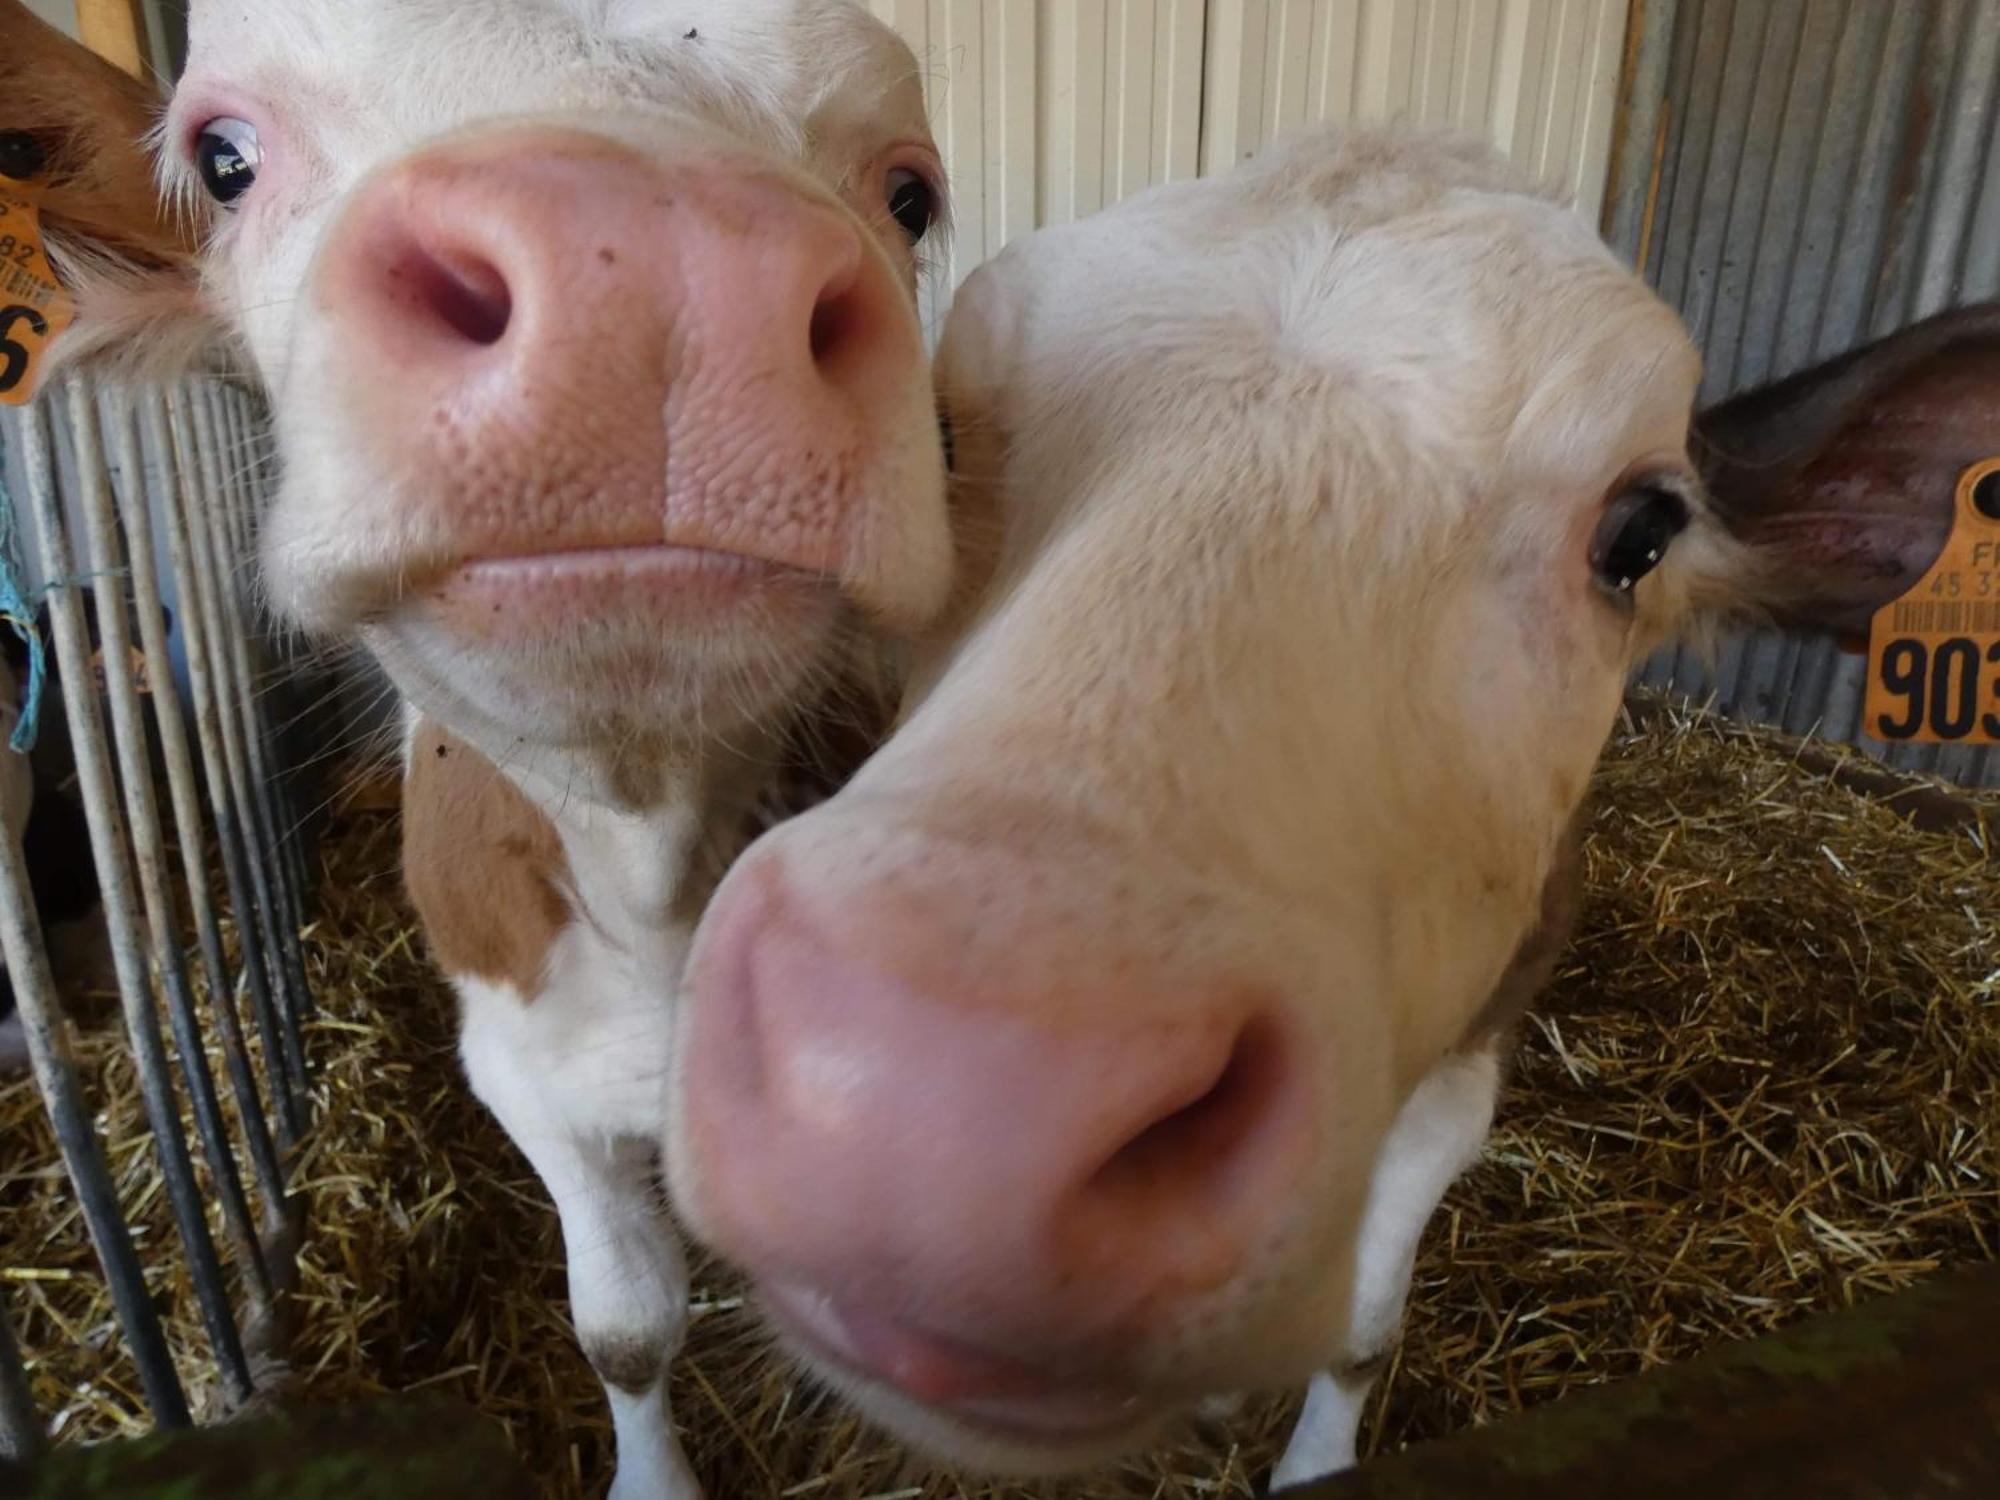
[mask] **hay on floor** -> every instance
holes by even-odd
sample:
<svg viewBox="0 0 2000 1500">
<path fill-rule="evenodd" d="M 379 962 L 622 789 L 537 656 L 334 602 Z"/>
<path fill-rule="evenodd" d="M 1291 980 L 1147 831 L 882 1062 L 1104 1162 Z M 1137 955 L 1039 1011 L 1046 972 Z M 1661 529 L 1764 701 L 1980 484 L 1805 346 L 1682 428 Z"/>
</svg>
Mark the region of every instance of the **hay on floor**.
<svg viewBox="0 0 2000 1500">
<path fill-rule="evenodd" d="M 1795 743 L 1658 711 L 1616 737 L 1598 779 L 1582 930 L 1523 1038 L 1495 1135 L 1426 1238 L 1402 1349 L 1377 1395 L 1364 1441 L 1379 1450 L 1430 1437 L 1909 1283 L 1947 1264 L 2000 1258 L 2000 872 L 1987 850 L 1985 820 L 1928 832 L 1800 759 Z M 297 1167 L 311 1206 L 294 1359 L 315 1399 L 421 1388 L 451 1391 L 498 1417 L 552 1496 L 595 1495 L 607 1470 L 608 1427 L 597 1385 L 568 1332 L 559 1230 L 534 1176 L 466 1090 L 455 1061 L 453 1003 L 426 963 L 394 871 L 394 814 L 350 810 L 330 842 L 311 962 L 323 1009 L 314 1034 L 324 1123 Z M 1024 1486 L 960 1480 L 919 1466 L 775 1363 L 726 1270 L 696 1264 L 696 1322 L 673 1394 L 694 1463 L 715 1496 L 938 1497 L 1062 1496 L 1090 1500 L 1251 1495 L 1283 1439 L 1287 1402 L 1261 1401 L 1228 1423 L 1193 1425 L 1166 1451 L 1089 1480 Z M 69 1402 L 69 1432 L 92 1437 L 132 1426 L 131 1380 L 103 1348 L 109 1322 L 23 1085 L 0 1090 L 0 1286 L 16 1309 L 44 1391 L 88 1368 L 97 1398 Z M 93 1053 L 127 1191 L 155 1242 L 169 1238 L 115 1047 Z M 182 1277 L 165 1267 L 160 1288 L 187 1368 L 201 1356 Z M 54 1346 L 73 1332 L 97 1345 L 81 1358 Z"/>
</svg>

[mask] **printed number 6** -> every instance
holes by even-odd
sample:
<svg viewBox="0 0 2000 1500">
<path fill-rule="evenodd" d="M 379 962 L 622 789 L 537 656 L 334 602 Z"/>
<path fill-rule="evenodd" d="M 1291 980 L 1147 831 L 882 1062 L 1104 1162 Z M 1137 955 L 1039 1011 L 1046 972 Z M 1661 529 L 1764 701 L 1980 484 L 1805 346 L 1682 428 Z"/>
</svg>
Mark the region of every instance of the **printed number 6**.
<svg viewBox="0 0 2000 1500">
<path fill-rule="evenodd" d="M 28 370 L 29 350 L 11 337 L 16 329 L 24 320 L 30 332 L 39 337 L 48 334 L 48 322 L 37 310 L 20 304 L 0 308 L 0 394 L 10 393 L 21 384 Z"/>
</svg>

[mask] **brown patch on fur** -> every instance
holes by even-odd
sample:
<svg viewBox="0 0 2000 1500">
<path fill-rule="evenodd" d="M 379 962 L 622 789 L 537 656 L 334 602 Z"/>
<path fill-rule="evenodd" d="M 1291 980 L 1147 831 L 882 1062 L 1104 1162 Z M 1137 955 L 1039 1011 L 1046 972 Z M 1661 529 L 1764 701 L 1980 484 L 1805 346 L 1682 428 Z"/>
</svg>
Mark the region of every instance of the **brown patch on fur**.
<svg viewBox="0 0 2000 1500">
<path fill-rule="evenodd" d="M 35 137 L 47 153 L 42 221 L 55 250 L 76 255 L 82 247 L 138 267 L 188 266 L 194 249 L 190 225 L 177 225 L 164 210 L 143 141 L 151 130 L 162 102 L 155 90 L 119 71 L 31 14 L 16 0 L 0 0 L 0 132 L 25 132 Z"/>
<path fill-rule="evenodd" d="M 664 1339 L 651 1341 L 635 1336 L 596 1336 L 583 1335 L 581 1339 L 586 1357 L 594 1370 L 605 1383 L 629 1394 L 642 1394 L 658 1384 L 664 1373 Z"/>
<path fill-rule="evenodd" d="M 403 866 L 405 882 L 436 961 L 448 973 L 510 983 L 529 999 L 541 988 L 554 938 L 574 919 L 567 859 L 554 826 L 489 761 L 433 721 L 422 720 L 414 737 L 404 783 Z"/>
<path fill-rule="evenodd" d="M 1579 910 L 1583 874 L 1582 851 L 1586 814 L 1580 808 L 1566 828 L 1542 893 L 1541 914 L 1536 926 L 1523 938 L 1503 976 L 1453 1051 L 1472 1053 L 1513 1028 L 1548 983 L 1571 934 Z"/>
</svg>

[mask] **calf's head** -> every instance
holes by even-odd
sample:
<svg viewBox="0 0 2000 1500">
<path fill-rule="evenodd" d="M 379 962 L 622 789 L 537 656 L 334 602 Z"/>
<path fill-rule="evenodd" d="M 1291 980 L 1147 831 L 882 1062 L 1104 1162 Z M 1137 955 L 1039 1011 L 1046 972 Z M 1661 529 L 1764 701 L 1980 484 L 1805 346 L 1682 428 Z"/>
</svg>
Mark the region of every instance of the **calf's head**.
<svg viewBox="0 0 2000 1500">
<path fill-rule="evenodd" d="M 1388 1335 L 1356 1241 L 1368 1201 L 1389 1129 L 1423 1080 L 1491 1048 L 1553 949 L 1572 825 L 1633 665 L 1680 626 L 1795 579 L 1783 548 L 1740 539 L 1710 505 L 1688 435 L 1699 362 L 1678 321 L 1567 212 L 1517 185 L 1484 151 L 1435 141 L 1312 136 L 1214 181 L 1170 187 L 1013 247 L 965 285 L 938 358 L 970 584 L 917 670 L 911 708 L 883 750 L 830 803 L 766 836 L 727 876 L 697 939 L 668 1143 L 677 1200 L 698 1231 L 749 1267 L 793 1344 L 892 1425 L 946 1454 L 1013 1468 L 1064 1467 L 1131 1443 L 1163 1415 L 1215 1392 L 1296 1382 L 1329 1361 L 1367 1359 Z M 1861 569 L 1823 599 L 1788 588 L 1797 615 L 1895 593 L 1897 579 Z"/>
<path fill-rule="evenodd" d="M 209 234 L 199 279 L 184 296 L 239 339 L 270 392 L 284 473 L 261 537 L 263 574 L 278 609 L 310 628 L 361 635 L 410 698 L 506 764 L 551 757 L 571 783 L 633 792 L 620 771 L 657 760 L 662 737 L 741 731 L 788 703 L 860 633 L 918 625 L 941 602 L 949 564 L 938 441 L 913 294 L 916 258 L 942 207 L 942 182 L 912 57 L 892 33 L 848 0 L 195 0 L 189 63 L 158 134 L 169 187 Z M 86 321 L 113 332 L 123 304 L 85 300 Z"/>
</svg>

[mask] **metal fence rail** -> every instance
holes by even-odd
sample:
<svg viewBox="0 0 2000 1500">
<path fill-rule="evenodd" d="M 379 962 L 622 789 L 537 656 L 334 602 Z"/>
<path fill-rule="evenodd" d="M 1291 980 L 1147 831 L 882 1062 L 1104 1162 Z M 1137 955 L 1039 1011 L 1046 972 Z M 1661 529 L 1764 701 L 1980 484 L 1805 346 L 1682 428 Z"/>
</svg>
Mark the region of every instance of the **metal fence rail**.
<svg viewBox="0 0 2000 1500">
<path fill-rule="evenodd" d="M 154 1165 L 171 1208 L 174 1242 L 135 1248 L 80 1073 L 75 1030 L 51 969 L 24 854 L 13 838 L 0 838 L 0 935 L 35 1079 L 152 1419 L 169 1427 L 190 1421 L 189 1371 L 177 1368 L 143 1272 L 171 1254 L 185 1267 L 209 1348 L 200 1374 L 224 1409 L 243 1404 L 282 1367 L 268 1344 L 296 1230 L 284 1163 L 306 1125 L 308 1078 L 303 1028 L 310 1006 L 301 941 L 307 874 L 296 807 L 260 691 L 261 651 L 239 593 L 264 474 L 254 455 L 258 416 L 249 397 L 216 378 L 159 389 L 100 389 L 79 379 L 4 417 L 0 430 L 15 480 L 7 518 L 23 541 L 24 593 L 44 599 L 60 704 L 90 836 L 87 856 L 94 867 L 117 978 L 123 1034 L 138 1076 Z M 45 1438 L 34 1396 L 32 1351 L 25 1358 L 0 1302 L 0 1455 L 33 1452 Z"/>
</svg>

